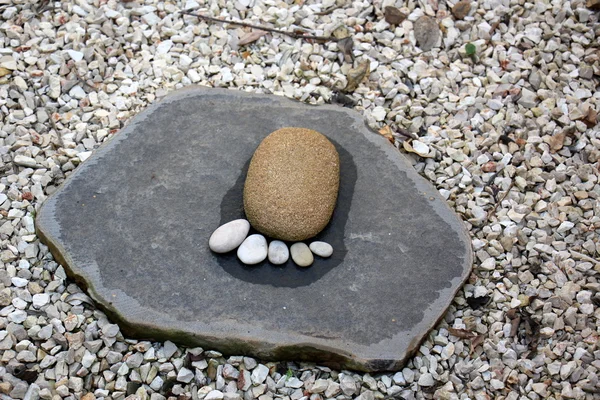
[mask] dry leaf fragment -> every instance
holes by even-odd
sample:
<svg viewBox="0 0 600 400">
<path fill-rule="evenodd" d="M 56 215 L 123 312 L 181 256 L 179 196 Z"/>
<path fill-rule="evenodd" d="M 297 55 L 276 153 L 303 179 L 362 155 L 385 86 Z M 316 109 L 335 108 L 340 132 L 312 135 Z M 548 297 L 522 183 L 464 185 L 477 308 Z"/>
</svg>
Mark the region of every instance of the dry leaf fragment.
<svg viewBox="0 0 600 400">
<path fill-rule="evenodd" d="M 470 350 L 470 354 L 472 354 L 477 347 L 478 346 L 484 342 L 485 338 L 485 334 L 481 334 L 476 336 L 471 340 Z"/>
<path fill-rule="evenodd" d="M 564 141 L 566 137 L 566 131 L 563 130 L 563 131 L 551 137 L 550 137 L 549 141 L 550 147 L 552 152 L 555 152 L 561 150 L 564 144 Z"/>
<path fill-rule="evenodd" d="M 12 71 L 6 68 L 2 67 L 0 67 L 0 77 L 3 77 L 7 75 L 11 74 Z"/>
<path fill-rule="evenodd" d="M 251 43 L 256 41 L 257 40 L 261 37 L 267 34 L 268 32 L 261 30 L 253 30 L 241 37 L 238 43 L 239 46 L 243 46 Z"/>
<path fill-rule="evenodd" d="M 510 337 L 514 337 L 517 333 L 521 321 L 521 317 L 519 315 L 512 319 L 511 320 L 511 330 L 509 336 Z"/>
<path fill-rule="evenodd" d="M 337 43 L 338 47 L 344 56 L 344 60 L 347 62 L 351 62 L 354 60 L 353 51 L 353 44 L 354 44 L 353 40 L 351 36 L 349 36 L 342 39 L 340 39 Z"/>
<path fill-rule="evenodd" d="M 398 25 L 402 23 L 406 18 L 407 16 L 403 13 L 397 8 L 392 6 L 388 6 L 384 8 L 384 17 L 385 21 L 392 25 Z"/>
<path fill-rule="evenodd" d="M 519 309 L 517 308 L 512 308 L 508 310 L 506 314 L 507 317 L 512 320 L 518 316 L 519 316 Z"/>
<path fill-rule="evenodd" d="M 472 339 L 476 337 L 477 335 L 471 331 L 463 329 L 452 328 L 448 328 L 449 333 L 454 336 L 459 338 L 466 339 Z"/>
<path fill-rule="evenodd" d="M 539 323 L 532 319 L 531 315 L 525 313 L 523 316 L 525 324 L 525 338 L 530 350 L 534 353 L 537 351 L 537 347 L 539 343 L 540 339 L 540 327 Z"/>
<path fill-rule="evenodd" d="M 582 120 L 586 125 L 589 128 L 593 128 L 597 123 L 598 115 L 596 111 L 596 110 L 591 107 L 588 110 L 588 111 L 584 117 L 583 116 Z"/>
<path fill-rule="evenodd" d="M 347 75 L 347 84 L 343 91 L 346 92 L 352 92 L 357 89 L 362 80 L 370 73 L 370 61 L 365 59 L 364 61 L 360 62 L 356 68 L 350 69 Z"/>
<path fill-rule="evenodd" d="M 385 126 L 379 130 L 379 133 L 386 138 L 393 144 L 394 144 L 394 141 L 393 132 L 390 126 L 388 125 Z"/>
<path fill-rule="evenodd" d="M 468 0 L 462 0 L 455 4 L 453 8 L 452 9 L 452 13 L 456 19 L 462 19 L 466 16 L 467 16 L 471 9 L 471 2 Z"/>
<path fill-rule="evenodd" d="M 489 31 L 490 39 L 488 40 L 491 40 L 491 36 L 493 36 L 493 34 L 496 30 L 500 24 L 500 21 L 497 21 L 493 23 Z"/>
<path fill-rule="evenodd" d="M 591 9 L 594 10 L 600 10 L 600 0 L 588 0 L 586 6 Z"/>
</svg>

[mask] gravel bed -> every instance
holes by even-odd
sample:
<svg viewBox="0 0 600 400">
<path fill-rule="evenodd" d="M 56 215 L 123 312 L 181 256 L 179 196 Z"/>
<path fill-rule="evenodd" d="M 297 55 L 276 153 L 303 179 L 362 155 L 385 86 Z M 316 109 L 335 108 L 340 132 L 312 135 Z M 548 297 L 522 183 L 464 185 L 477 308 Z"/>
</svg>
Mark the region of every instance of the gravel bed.
<svg viewBox="0 0 600 400">
<path fill-rule="evenodd" d="M 344 1 L 328 0 L 146 1 L 85 0 L 63 1 L 0 0 L 0 399 L 228 399 L 425 399 L 599 399 L 600 207 L 600 131 L 596 125 L 600 102 L 599 12 L 586 7 L 586 0 L 565 1 L 481 0 L 455 6 L 456 1 Z M 89 154 L 126 124 L 129 118 L 173 89 L 198 84 L 286 96 L 314 104 L 341 102 L 362 111 L 369 125 L 384 134 L 414 161 L 415 169 L 434 184 L 469 227 L 476 256 L 473 274 L 446 314 L 405 368 L 397 373 L 368 375 L 302 363 L 270 363 L 239 356 L 227 358 L 212 350 L 126 339 L 70 278 L 35 235 L 34 216 L 39 206 Z M 310 42 L 277 34 L 257 35 L 244 28 L 207 22 L 178 12 L 189 9 L 213 16 L 321 35 L 351 36 L 351 41 Z M 407 18 L 392 26 L 383 18 L 385 7 L 396 6 Z M 364 80 L 355 80 L 369 67 Z"/>
</svg>

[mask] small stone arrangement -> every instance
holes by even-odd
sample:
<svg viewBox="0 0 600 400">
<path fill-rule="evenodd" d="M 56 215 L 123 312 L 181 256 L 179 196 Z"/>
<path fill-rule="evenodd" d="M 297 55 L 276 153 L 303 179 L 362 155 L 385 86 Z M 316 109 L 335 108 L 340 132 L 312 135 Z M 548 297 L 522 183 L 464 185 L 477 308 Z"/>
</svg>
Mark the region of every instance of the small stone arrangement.
<svg viewBox="0 0 600 400">
<path fill-rule="evenodd" d="M 250 163 L 244 187 L 244 207 L 248 220 L 238 219 L 225 224 L 214 231 L 209 241 L 209 248 L 216 253 L 227 253 L 237 248 L 237 256 L 245 265 L 254 265 L 264 261 L 267 257 L 272 264 L 279 265 L 284 264 L 290 257 L 299 267 L 308 267 L 314 263 L 313 253 L 321 257 L 330 257 L 334 249 L 328 243 L 316 241 L 307 246 L 303 241 L 313 237 L 323 230 L 330 221 L 337 198 L 339 187 L 339 155 L 333 144 L 321 133 L 309 129 L 288 127 L 277 130 L 266 137 L 257 148 Z M 261 233 L 248 236 L 251 226 Z M 263 234 L 274 239 L 269 245 Z M 295 242 L 289 249 L 284 241 Z"/>
<path fill-rule="evenodd" d="M 253 234 L 249 236 L 250 224 L 246 219 L 239 219 L 227 223 L 221 226 L 214 231 L 209 240 L 209 248 L 216 253 L 227 253 L 236 249 L 239 260 L 247 265 L 256 265 L 268 258 L 270 264 L 281 265 L 287 262 L 291 256 L 292 260 L 300 267 L 308 267 L 314 263 L 314 255 L 325 258 L 330 257 L 333 252 L 332 246 L 326 242 L 314 241 L 308 246 L 302 242 L 297 242 L 288 247 L 284 241 L 274 240 L 267 244 L 267 239 L 262 234 Z"/>
</svg>

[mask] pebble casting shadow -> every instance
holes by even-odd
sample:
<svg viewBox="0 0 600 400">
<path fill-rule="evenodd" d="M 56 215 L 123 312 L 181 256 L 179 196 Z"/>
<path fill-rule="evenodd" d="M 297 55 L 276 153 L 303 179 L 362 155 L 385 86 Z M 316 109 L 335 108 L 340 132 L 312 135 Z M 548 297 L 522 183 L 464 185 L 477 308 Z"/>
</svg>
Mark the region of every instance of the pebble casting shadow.
<svg viewBox="0 0 600 400">
<path fill-rule="evenodd" d="M 347 251 L 344 240 L 344 231 L 348 216 L 357 175 L 356 168 L 351 155 L 332 139 L 340 158 L 340 187 L 336 207 L 330 222 L 316 237 L 303 241 L 308 244 L 314 241 L 324 241 L 332 245 L 334 249 L 333 255 L 328 258 L 315 257 L 315 261 L 311 267 L 303 268 L 296 265 L 290 258 L 286 263 L 279 265 L 273 265 L 267 260 L 256 265 L 248 266 L 242 263 L 238 258 L 235 251 L 224 254 L 216 254 L 218 262 L 226 272 L 237 278 L 251 283 L 272 285 L 276 287 L 296 287 L 309 285 L 322 277 L 342 262 Z M 221 204 L 221 218 L 219 226 L 236 219 L 245 218 L 243 207 L 243 189 L 246 175 L 250 161 L 248 160 L 241 172 L 234 186 L 226 193 Z M 257 232 L 252 227 L 249 235 Z M 293 242 L 286 242 L 289 248 Z M 267 238 L 269 243 L 272 238 Z"/>
<path fill-rule="evenodd" d="M 270 360 L 310 360 L 336 368 L 376 371 L 400 369 L 441 317 L 470 273 L 472 261 L 471 245 L 461 222 L 431 185 L 418 175 L 402 154 L 381 136 L 365 128 L 361 114 L 336 106 L 310 106 L 275 96 L 249 94 L 237 91 L 196 87 L 173 93 L 141 113 L 81 165 L 43 205 L 36 220 L 37 233 L 67 271 L 129 337 L 164 340 L 216 349 L 228 354 L 246 354 Z M 244 167 L 265 135 L 284 126 L 299 126 L 317 130 L 334 142 L 342 157 L 340 195 L 331 226 L 319 237 L 334 245 L 334 259 L 319 259 L 304 273 L 292 265 L 247 267 L 237 266 L 208 250 L 208 237 L 222 223 L 240 216 Z"/>
</svg>

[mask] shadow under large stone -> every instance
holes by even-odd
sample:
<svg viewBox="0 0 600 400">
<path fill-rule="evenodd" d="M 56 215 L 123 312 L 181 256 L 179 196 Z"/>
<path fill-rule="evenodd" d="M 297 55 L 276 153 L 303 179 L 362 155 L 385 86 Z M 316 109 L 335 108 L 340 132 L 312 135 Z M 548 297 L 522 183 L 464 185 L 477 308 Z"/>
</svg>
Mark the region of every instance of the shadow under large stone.
<svg viewBox="0 0 600 400">
<path fill-rule="evenodd" d="M 312 107 L 277 97 L 203 88 L 178 91 L 134 118 L 129 125 L 92 155 L 43 206 L 36 221 L 38 233 L 72 277 L 78 281 L 127 334 L 139 338 L 170 339 L 180 343 L 215 348 L 231 354 L 251 354 L 261 358 L 310 360 L 338 367 L 370 371 L 399 369 L 443 314 L 471 270 L 471 246 L 460 221 L 430 184 L 417 175 L 405 158 L 382 137 L 366 129 L 358 112 L 330 106 Z M 342 158 L 340 196 L 331 224 L 320 236 L 334 245 L 333 259 L 320 260 L 303 272 L 292 265 L 247 267 L 238 264 L 233 255 L 217 255 L 208 250 L 208 237 L 218 225 L 241 216 L 241 190 L 247 162 L 262 139 L 270 132 L 286 126 L 301 126 L 321 132 L 334 142 Z"/>
</svg>

